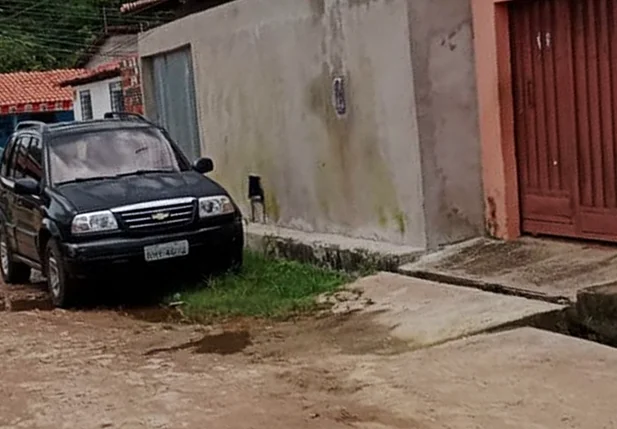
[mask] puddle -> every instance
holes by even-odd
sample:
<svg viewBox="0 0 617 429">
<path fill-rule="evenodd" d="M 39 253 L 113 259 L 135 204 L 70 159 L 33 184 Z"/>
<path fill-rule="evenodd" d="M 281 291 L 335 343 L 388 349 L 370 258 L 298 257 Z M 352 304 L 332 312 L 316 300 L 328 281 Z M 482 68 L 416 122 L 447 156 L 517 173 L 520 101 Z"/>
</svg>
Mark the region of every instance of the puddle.
<svg viewBox="0 0 617 429">
<path fill-rule="evenodd" d="M 235 332 L 224 332 L 220 334 L 212 335 L 205 335 L 202 339 L 167 348 L 161 348 L 149 350 L 146 354 L 148 356 L 175 351 L 192 349 L 193 352 L 199 354 L 210 354 L 229 355 L 239 353 L 252 344 L 252 340 L 248 331 L 237 331 Z"/>
</svg>

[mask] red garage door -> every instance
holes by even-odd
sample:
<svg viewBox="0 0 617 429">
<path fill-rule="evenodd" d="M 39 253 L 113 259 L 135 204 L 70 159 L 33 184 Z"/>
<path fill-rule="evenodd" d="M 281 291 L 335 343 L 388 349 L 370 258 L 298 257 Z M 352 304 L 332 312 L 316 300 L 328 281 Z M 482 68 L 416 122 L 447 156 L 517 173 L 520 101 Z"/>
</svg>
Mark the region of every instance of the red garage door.
<svg viewBox="0 0 617 429">
<path fill-rule="evenodd" d="M 617 0 L 521 0 L 510 3 L 510 24 L 516 141 L 523 229 L 527 233 L 557 235 L 617 241 L 617 189 L 616 185 L 617 97 L 617 64 L 610 59 L 617 58 Z"/>
</svg>

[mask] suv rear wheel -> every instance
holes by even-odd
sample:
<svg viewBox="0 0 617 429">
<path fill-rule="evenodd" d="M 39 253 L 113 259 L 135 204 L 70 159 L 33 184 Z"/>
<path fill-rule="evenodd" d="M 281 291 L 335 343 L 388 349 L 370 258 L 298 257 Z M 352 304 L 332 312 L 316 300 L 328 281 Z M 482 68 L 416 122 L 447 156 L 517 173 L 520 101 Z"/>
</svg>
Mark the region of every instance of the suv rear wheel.
<svg viewBox="0 0 617 429">
<path fill-rule="evenodd" d="M 52 299 L 52 303 L 57 307 L 68 307 L 73 303 L 75 292 L 75 279 L 69 276 L 65 269 L 61 253 L 55 241 L 50 240 L 46 248 L 44 265 L 45 275 L 47 279 L 49 291 Z"/>
<path fill-rule="evenodd" d="M 13 252 L 8 242 L 6 233 L 4 229 L 0 229 L 0 270 L 4 281 L 8 284 L 17 284 L 26 283 L 30 281 L 31 268 L 23 263 L 14 261 Z"/>
</svg>

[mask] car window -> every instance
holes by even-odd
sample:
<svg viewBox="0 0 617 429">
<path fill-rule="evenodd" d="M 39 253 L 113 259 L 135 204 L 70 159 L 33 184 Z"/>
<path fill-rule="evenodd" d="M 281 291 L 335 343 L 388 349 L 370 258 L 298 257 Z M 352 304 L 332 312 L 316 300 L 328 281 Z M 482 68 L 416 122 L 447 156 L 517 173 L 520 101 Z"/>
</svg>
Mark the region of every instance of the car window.
<svg viewBox="0 0 617 429">
<path fill-rule="evenodd" d="M 10 158 L 14 144 L 17 137 L 13 136 L 8 141 L 2 156 L 2 163 L 0 167 L 0 175 L 4 177 L 8 176 Z"/>
<path fill-rule="evenodd" d="M 24 177 L 28 177 L 37 180 L 35 181 L 39 181 L 43 178 L 42 158 L 42 144 L 40 139 L 36 137 L 32 137 L 29 144 L 27 152 L 27 159 L 24 171 Z"/>
<path fill-rule="evenodd" d="M 171 143 L 160 130 L 153 128 L 133 128 L 129 129 L 117 129 L 83 133 L 59 135 L 53 137 L 49 147 L 50 155 L 50 171 L 51 179 L 54 184 L 64 183 L 79 180 L 133 174 L 145 171 L 168 171 L 172 172 L 185 171 L 190 168 L 174 149 Z"/>
<path fill-rule="evenodd" d="M 11 174 L 12 178 L 17 179 L 24 178 L 27 166 L 28 159 L 27 152 L 29 143 L 32 138 L 29 136 L 21 136 L 23 137 L 18 137 L 14 151 L 13 160 L 11 166 Z"/>
</svg>

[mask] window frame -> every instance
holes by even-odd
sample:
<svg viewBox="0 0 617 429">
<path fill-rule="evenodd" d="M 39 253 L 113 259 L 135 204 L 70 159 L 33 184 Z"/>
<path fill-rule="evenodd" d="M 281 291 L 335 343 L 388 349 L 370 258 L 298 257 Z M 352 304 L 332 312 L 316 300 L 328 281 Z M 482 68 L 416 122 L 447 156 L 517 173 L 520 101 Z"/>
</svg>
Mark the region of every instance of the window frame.
<svg viewBox="0 0 617 429">
<path fill-rule="evenodd" d="M 90 89 L 79 90 L 79 98 L 81 113 L 82 120 L 89 120 L 93 119 L 93 114 L 92 95 Z M 87 98 L 88 104 L 88 108 L 86 110 L 84 100 Z M 89 117 L 86 117 L 85 113 L 87 110 L 89 114 Z"/>
<path fill-rule="evenodd" d="M 43 147 L 43 142 L 41 138 L 37 136 L 31 136 L 31 138 L 27 148 L 26 149 L 26 156 L 27 160 L 35 161 L 39 164 L 41 172 L 39 177 L 35 177 L 31 175 L 24 175 L 24 177 L 29 177 L 35 180 L 40 183 L 44 180 L 45 176 L 44 160 Z M 39 151 L 40 159 L 36 160 L 34 158 L 31 151 L 34 145 L 39 145 L 40 153 Z M 28 172 L 27 167 L 24 173 Z"/>
<path fill-rule="evenodd" d="M 17 157 L 19 155 L 19 151 L 23 146 L 24 150 L 23 155 L 27 158 L 29 147 L 34 136 L 26 134 L 18 136 L 16 141 L 15 148 L 13 151 L 9 170 L 10 172 L 10 179 L 14 181 L 20 179 L 25 178 L 25 173 L 20 177 L 16 177 Z M 21 142 L 26 140 L 27 138 L 27 143 L 21 144 Z"/>
<path fill-rule="evenodd" d="M 110 82 L 108 86 L 110 99 L 110 107 L 112 112 L 123 112 L 125 108 L 124 105 L 124 97 L 122 85 L 122 81 L 114 81 Z M 119 94 L 119 99 L 115 98 L 114 94 Z M 116 100 L 119 103 L 115 103 Z"/>
<path fill-rule="evenodd" d="M 9 174 L 10 166 L 12 159 L 12 153 L 15 146 L 16 140 L 17 142 L 18 136 L 13 134 L 8 140 L 3 153 L 2 158 L 2 162 L 0 166 L 0 176 L 7 178 L 10 178 Z"/>
</svg>

